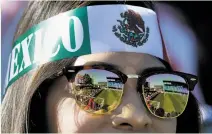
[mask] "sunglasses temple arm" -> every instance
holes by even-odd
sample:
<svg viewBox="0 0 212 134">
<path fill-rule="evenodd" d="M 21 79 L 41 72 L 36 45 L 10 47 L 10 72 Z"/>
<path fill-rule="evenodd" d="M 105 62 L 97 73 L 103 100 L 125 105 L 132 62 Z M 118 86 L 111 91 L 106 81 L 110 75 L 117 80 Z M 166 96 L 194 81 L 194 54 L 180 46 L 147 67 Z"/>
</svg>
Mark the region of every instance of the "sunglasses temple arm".
<svg viewBox="0 0 212 134">
<path fill-rule="evenodd" d="M 195 76 L 188 78 L 189 80 L 188 79 L 189 85 L 189 90 L 193 91 L 195 87 L 198 82 L 198 77 L 196 76 Z"/>
</svg>

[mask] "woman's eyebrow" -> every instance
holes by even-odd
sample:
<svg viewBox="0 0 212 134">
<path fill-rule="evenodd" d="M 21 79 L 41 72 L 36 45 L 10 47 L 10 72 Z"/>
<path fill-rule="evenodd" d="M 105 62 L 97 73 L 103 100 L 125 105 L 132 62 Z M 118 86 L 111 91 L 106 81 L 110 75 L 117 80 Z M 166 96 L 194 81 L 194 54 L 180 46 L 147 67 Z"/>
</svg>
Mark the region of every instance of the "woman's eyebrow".
<svg viewBox="0 0 212 134">
<path fill-rule="evenodd" d="M 86 66 L 93 66 L 93 65 L 106 67 L 109 68 L 117 70 L 120 70 L 122 68 L 120 66 L 108 63 L 104 62 L 100 62 L 90 61 L 92 62 L 87 62 L 83 65 Z"/>
<path fill-rule="evenodd" d="M 152 68 L 147 68 L 143 70 L 140 70 L 140 72 L 138 74 L 142 76 L 142 75 L 150 73 L 156 71 L 167 71 L 168 69 L 164 67 L 150 67 Z"/>
<path fill-rule="evenodd" d="M 120 71 L 121 69 L 121 67 L 117 65 L 111 64 L 104 62 L 96 62 L 90 61 L 92 62 L 87 62 L 83 65 L 86 66 L 93 66 L 94 65 L 101 66 L 113 69 Z M 143 70 L 139 70 L 138 75 L 143 75 L 151 72 L 158 71 L 167 71 L 168 69 L 164 67 L 149 67 L 151 68 L 147 68 Z"/>
</svg>

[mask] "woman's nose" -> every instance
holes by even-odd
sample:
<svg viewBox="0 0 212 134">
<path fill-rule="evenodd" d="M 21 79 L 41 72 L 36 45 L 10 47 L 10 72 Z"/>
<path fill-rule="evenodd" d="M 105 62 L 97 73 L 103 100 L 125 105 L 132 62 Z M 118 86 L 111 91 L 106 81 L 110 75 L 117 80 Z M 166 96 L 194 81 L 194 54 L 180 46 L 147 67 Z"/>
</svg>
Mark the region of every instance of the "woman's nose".
<svg viewBox="0 0 212 134">
<path fill-rule="evenodd" d="M 125 85 L 124 94 L 122 98 L 122 101 L 120 105 L 116 111 L 115 114 L 112 119 L 112 123 L 114 127 L 114 128 L 118 129 L 127 130 L 137 131 L 146 132 L 149 127 L 152 123 L 151 119 L 148 114 L 146 109 L 136 89 L 135 82 L 132 82 L 128 83 L 128 81 Z"/>
</svg>

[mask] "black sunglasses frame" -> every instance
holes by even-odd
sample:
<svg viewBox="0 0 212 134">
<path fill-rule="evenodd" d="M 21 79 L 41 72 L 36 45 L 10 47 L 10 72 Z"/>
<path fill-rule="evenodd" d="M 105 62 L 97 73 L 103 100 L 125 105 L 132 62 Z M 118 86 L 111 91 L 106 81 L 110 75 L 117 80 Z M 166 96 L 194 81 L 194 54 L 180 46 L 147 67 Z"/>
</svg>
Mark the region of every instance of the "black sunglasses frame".
<svg viewBox="0 0 212 134">
<path fill-rule="evenodd" d="M 193 91 L 195 86 L 196 85 L 198 81 L 198 77 L 194 75 L 186 73 L 176 71 L 172 71 L 163 69 L 164 70 L 158 69 L 152 69 L 154 70 L 150 70 L 146 71 L 139 75 L 138 80 L 138 84 L 142 84 L 144 83 L 146 78 L 152 75 L 161 74 L 171 74 L 176 75 L 181 77 L 185 80 L 188 85 L 189 89 L 189 91 Z M 66 76 L 68 80 L 70 80 L 75 77 L 75 76 L 77 73 L 78 72 L 85 69 L 100 69 L 115 73 L 116 74 L 120 77 L 123 83 L 124 84 L 125 84 L 128 78 L 128 76 L 120 71 L 110 66 L 106 65 L 91 65 L 87 66 L 74 66 L 64 67 L 62 72 L 64 73 L 62 74 Z"/>
<path fill-rule="evenodd" d="M 82 70 L 89 69 L 100 69 L 115 73 L 117 75 L 120 77 L 123 83 L 124 84 L 125 84 L 128 78 L 128 76 L 122 72 L 115 68 L 108 65 L 107 64 L 103 65 L 94 64 L 94 65 L 76 66 L 69 66 L 65 67 L 60 71 L 56 73 L 51 77 L 50 76 L 49 80 L 53 80 L 59 77 L 64 75 L 69 81 L 73 80 L 78 72 Z M 193 91 L 195 86 L 196 85 L 198 81 L 198 77 L 194 75 L 186 73 L 175 71 L 170 70 L 162 68 L 151 68 L 146 70 L 139 75 L 136 76 L 138 76 L 138 80 L 137 85 L 139 84 L 140 86 L 144 85 L 145 82 L 148 77 L 152 75 L 159 74 L 171 74 L 179 76 L 181 76 L 185 81 L 188 86 L 188 90 L 191 91 Z M 141 97 L 142 102 L 145 104 L 146 109 L 151 112 L 148 108 L 144 99 L 144 97 Z M 143 94 L 143 87 L 141 92 L 138 88 L 136 89 L 140 91 L 136 91 L 141 95 Z M 154 113 L 153 115 L 159 118 L 163 118 L 164 119 L 163 117 L 156 116 Z"/>
</svg>

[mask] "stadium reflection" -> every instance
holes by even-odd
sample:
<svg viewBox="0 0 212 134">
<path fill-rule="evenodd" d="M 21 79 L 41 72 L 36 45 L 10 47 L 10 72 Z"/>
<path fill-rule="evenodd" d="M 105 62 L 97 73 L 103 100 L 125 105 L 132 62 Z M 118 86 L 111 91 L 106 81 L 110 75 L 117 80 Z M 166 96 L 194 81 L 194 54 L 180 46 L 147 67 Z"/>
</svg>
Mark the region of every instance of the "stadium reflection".
<svg viewBox="0 0 212 134">
<path fill-rule="evenodd" d="M 119 76 L 111 72 L 105 70 L 97 69 L 89 69 L 80 71 L 76 74 L 75 79 L 73 85 L 74 88 L 73 91 L 75 95 L 77 104 L 83 109 L 86 111 L 94 113 L 104 113 L 110 111 L 111 111 L 116 107 L 117 107 L 121 99 L 121 98 L 123 91 L 123 84 Z"/>
<path fill-rule="evenodd" d="M 179 76 L 171 74 L 158 74 L 150 76 L 146 80 L 143 89 L 143 93 L 146 104 L 148 108 L 151 112 L 157 116 L 162 117 L 175 117 L 181 114 L 184 110 L 186 106 L 188 99 L 189 92 L 188 87 L 188 86 L 183 78 Z"/>
</svg>

